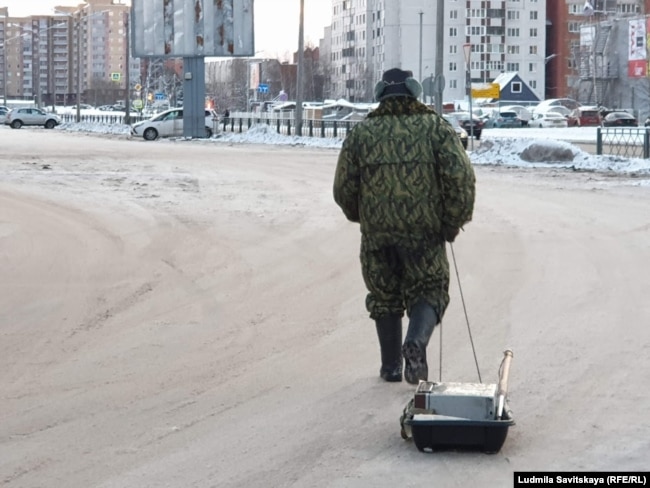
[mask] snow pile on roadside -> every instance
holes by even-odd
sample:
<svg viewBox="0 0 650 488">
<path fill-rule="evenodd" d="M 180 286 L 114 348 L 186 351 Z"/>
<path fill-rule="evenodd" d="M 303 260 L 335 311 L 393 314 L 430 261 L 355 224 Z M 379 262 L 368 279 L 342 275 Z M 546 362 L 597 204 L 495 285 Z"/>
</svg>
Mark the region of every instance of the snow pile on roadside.
<svg viewBox="0 0 650 488">
<path fill-rule="evenodd" d="M 475 149 L 469 153 L 472 163 L 478 165 L 498 165 L 533 168 L 552 167 L 586 171 L 610 172 L 638 176 L 650 176 L 650 160 L 612 156 L 598 156 L 587 153 L 569 141 L 572 137 L 579 141 L 595 144 L 595 132 L 590 139 L 584 129 L 596 129 L 592 128 L 564 129 L 561 134 L 550 129 L 505 129 L 501 132 L 491 129 L 489 134 L 484 131 L 482 139 Z M 240 133 L 236 132 L 220 132 L 210 139 L 209 142 L 231 144 L 261 144 L 317 147 L 339 149 L 344 141 L 340 138 L 299 136 L 278 134 L 275 126 L 259 123 Z M 64 123 L 56 129 L 77 132 L 101 133 L 120 136 L 130 136 L 130 126 L 123 124 L 77 123 Z M 557 140 L 561 137 L 566 140 Z"/>
<path fill-rule="evenodd" d="M 220 132 L 215 139 L 218 142 L 222 142 L 236 144 L 256 143 L 282 145 L 302 146 L 311 146 L 331 148 L 340 148 L 343 140 L 336 138 L 311 137 L 303 136 L 277 134 L 277 128 L 268 124 L 259 123 L 253 125 L 247 130 L 241 133 L 233 132 Z"/>
<path fill-rule="evenodd" d="M 69 123 L 63 123 L 57 127 L 57 129 L 72 132 L 83 132 L 120 135 L 127 135 L 131 133 L 131 126 L 124 124 L 110 124 L 91 122 L 71 122 Z"/>
<path fill-rule="evenodd" d="M 504 138 L 486 138 L 471 155 L 472 164 L 480 165 L 501 165 L 523 167 L 547 167 L 568 168 L 585 171 L 610 171 L 625 174 L 634 174 L 650 175 L 650 163 L 647 159 L 633 158 L 628 158 L 606 155 L 598 156 L 587 153 L 571 143 L 557 140 L 530 138 Z"/>
</svg>

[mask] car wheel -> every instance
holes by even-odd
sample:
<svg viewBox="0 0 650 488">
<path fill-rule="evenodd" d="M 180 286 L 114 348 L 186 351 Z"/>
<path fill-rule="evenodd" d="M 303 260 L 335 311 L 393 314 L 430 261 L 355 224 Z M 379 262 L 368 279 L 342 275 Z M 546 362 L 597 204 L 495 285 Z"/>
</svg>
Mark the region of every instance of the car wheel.
<svg viewBox="0 0 650 488">
<path fill-rule="evenodd" d="M 14 129 L 20 129 L 22 126 L 23 125 L 21 121 L 19 120 L 15 120 L 11 122 L 10 126 Z"/>
<path fill-rule="evenodd" d="M 143 138 L 148 141 L 150 141 L 155 140 L 158 136 L 158 132 L 153 128 L 147 128 L 143 133 Z"/>
<path fill-rule="evenodd" d="M 52 129 L 57 125 L 55 121 L 50 119 L 46 121 L 45 126 L 46 129 Z"/>
<path fill-rule="evenodd" d="M 206 126 L 205 129 L 205 137 L 207 138 L 211 138 L 213 134 L 213 132 L 211 128 Z"/>
</svg>

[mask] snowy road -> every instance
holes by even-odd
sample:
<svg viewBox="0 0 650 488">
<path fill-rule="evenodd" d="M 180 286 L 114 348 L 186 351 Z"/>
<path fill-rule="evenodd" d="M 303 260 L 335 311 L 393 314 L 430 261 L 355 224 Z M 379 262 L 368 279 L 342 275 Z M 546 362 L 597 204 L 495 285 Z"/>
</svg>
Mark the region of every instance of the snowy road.
<svg viewBox="0 0 650 488">
<path fill-rule="evenodd" d="M 163 141 L 149 143 L 120 136 L 97 136 L 42 130 L 0 132 L 0 277 L 0 483 L 6 488 L 64 487 L 68 488 L 413 487 L 512 487 L 514 470 L 646 470 L 650 440 L 648 372 L 650 365 L 650 286 L 647 269 L 650 258 L 650 188 L 628 178 L 551 169 L 531 170 L 478 166 L 476 215 L 454 247 L 483 382 L 495 382 L 503 349 L 513 349 L 509 401 L 516 420 L 500 453 L 423 453 L 400 438 L 399 417 L 414 388 L 407 384 L 385 384 L 378 379 L 379 357 L 374 328 L 363 307 L 365 295 L 358 262 L 359 229 L 346 221 L 330 197 L 337 149 L 251 145 L 217 145 L 207 141 Z M 452 302 L 444 323 L 442 381 L 476 382 L 477 376 L 456 282 L 452 280 Z M 433 380 L 439 378 L 439 334 L 435 332 L 429 350 Z"/>
</svg>

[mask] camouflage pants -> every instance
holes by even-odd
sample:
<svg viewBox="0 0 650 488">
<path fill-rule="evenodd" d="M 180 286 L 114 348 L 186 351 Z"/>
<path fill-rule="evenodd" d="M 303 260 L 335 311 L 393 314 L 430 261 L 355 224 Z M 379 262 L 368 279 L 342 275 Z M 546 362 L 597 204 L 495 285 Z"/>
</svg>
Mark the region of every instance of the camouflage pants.
<svg viewBox="0 0 650 488">
<path fill-rule="evenodd" d="M 403 315 L 404 311 L 408 313 L 412 305 L 422 298 L 433 306 L 441 319 L 449 302 L 449 264 L 447 258 L 445 244 L 428 241 L 417 241 L 404 244 L 390 245 L 374 242 L 371 238 L 362 237 L 360 256 L 363 278 L 369 292 L 366 299 L 366 307 L 372 319 L 376 319 L 386 315 Z"/>
</svg>

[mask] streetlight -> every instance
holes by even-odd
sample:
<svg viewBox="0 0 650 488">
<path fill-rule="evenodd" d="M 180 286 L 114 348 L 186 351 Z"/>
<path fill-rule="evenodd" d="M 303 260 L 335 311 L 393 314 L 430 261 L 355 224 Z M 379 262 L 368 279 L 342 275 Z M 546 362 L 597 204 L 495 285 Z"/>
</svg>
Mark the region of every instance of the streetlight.
<svg viewBox="0 0 650 488">
<path fill-rule="evenodd" d="M 466 66 L 466 86 L 468 94 L 469 104 L 469 113 L 470 131 L 471 149 L 473 152 L 473 139 L 474 141 L 473 132 L 474 134 L 473 127 L 474 123 L 473 116 L 472 100 L 471 83 L 471 73 L 470 66 L 471 58 L 472 44 L 466 42 L 463 46 L 464 55 Z"/>
</svg>

